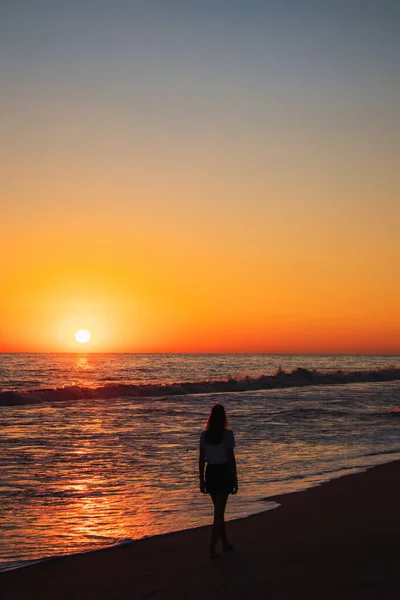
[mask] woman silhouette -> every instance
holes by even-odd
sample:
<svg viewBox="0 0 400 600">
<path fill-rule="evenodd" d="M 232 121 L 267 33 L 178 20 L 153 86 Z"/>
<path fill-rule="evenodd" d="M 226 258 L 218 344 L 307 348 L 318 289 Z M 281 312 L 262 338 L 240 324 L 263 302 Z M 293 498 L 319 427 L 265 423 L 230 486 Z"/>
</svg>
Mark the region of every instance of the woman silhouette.
<svg viewBox="0 0 400 600">
<path fill-rule="evenodd" d="M 238 490 L 236 463 L 234 452 L 235 443 L 233 431 L 227 429 L 228 423 L 224 407 L 220 404 L 216 404 L 212 409 L 207 422 L 206 430 L 201 433 L 200 440 L 199 472 L 200 478 L 200 491 L 211 495 L 214 506 L 214 519 L 212 529 L 210 547 L 210 558 L 215 558 L 217 554 L 215 549 L 218 538 L 221 538 L 224 551 L 232 550 L 233 546 L 229 543 L 226 534 L 224 515 L 229 494 L 236 494 Z M 204 477 L 204 470 L 206 461 L 207 464 Z"/>
</svg>

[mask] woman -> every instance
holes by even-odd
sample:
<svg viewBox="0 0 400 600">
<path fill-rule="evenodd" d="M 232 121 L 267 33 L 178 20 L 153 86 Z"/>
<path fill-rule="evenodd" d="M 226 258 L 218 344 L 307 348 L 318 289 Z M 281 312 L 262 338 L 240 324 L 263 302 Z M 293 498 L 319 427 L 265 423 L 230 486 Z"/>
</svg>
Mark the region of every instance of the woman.
<svg viewBox="0 0 400 600">
<path fill-rule="evenodd" d="M 214 559 L 217 555 L 215 549 L 219 536 L 221 539 L 224 552 L 234 548 L 227 540 L 224 516 L 229 493 L 236 494 L 238 490 L 236 463 L 234 453 L 235 442 L 233 432 L 227 428 L 228 423 L 224 407 L 218 404 L 213 407 L 209 416 L 205 431 L 201 432 L 200 441 L 199 472 L 200 476 L 200 491 L 211 495 L 214 506 L 214 519 L 212 529 L 210 547 L 210 557 Z M 207 461 L 207 465 L 204 478 L 204 468 Z"/>
</svg>

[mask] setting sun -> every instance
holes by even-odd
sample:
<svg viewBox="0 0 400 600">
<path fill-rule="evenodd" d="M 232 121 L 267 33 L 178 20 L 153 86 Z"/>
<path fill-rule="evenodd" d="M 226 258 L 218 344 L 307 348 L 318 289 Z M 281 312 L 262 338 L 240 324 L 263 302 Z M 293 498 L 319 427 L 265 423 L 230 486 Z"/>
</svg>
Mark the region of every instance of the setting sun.
<svg viewBox="0 0 400 600">
<path fill-rule="evenodd" d="M 78 330 L 75 334 L 75 338 L 77 342 L 82 343 L 86 343 L 91 339 L 91 335 L 89 331 L 85 329 L 80 329 L 82 330 Z"/>
<path fill-rule="evenodd" d="M 7 64 L 1 79 L 7 114 L 0 144 L 2 223 L 0 242 L 0 352 L 155 353 L 311 353 L 398 354 L 400 350 L 400 278 L 393 275 L 400 256 L 398 146 L 400 71 L 394 68 L 395 49 L 400 39 L 391 24 L 398 22 L 397 3 L 376 2 L 376 14 L 352 12 L 352 2 L 330 2 L 331 10 L 314 10 L 312 2 L 287 1 L 294 11 L 290 18 L 279 2 L 237 2 L 237 11 L 210 10 L 211 2 L 186 2 L 184 12 L 173 2 L 109 2 L 104 13 L 94 2 L 52 2 L 52 11 L 34 8 L 51 3 L 35 1 L 1 3 L 0 52 Z M 166 6 L 167 19 L 152 9 L 157 5 Z M 27 62 L 21 64 L 21 39 Z M 386 4 L 396 6 L 394 18 Z"/>
</svg>

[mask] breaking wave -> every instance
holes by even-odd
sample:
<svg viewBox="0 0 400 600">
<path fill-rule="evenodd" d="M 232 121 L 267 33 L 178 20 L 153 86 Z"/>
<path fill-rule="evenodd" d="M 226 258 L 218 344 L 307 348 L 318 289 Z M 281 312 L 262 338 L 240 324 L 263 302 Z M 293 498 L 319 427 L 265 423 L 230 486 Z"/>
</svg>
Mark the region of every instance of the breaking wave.
<svg viewBox="0 0 400 600">
<path fill-rule="evenodd" d="M 241 379 L 231 378 L 223 380 L 215 380 L 161 384 L 113 384 L 95 388 L 76 386 L 66 386 L 55 388 L 40 389 L 23 392 L 7 391 L 0 391 L 0 406 L 10 406 L 67 401 L 77 401 L 83 399 L 110 399 L 120 397 L 153 397 L 213 393 L 219 393 L 263 390 L 304 386 L 344 384 L 354 383 L 377 382 L 400 380 L 400 368 L 387 368 L 372 370 L 347 372 L 340 370 L 332 372 L 322 372 L 299 367 L 290 372 L 279 369 L 274 375 L 263 375 L 253 378 L 248 376 Z"/>
</svg>

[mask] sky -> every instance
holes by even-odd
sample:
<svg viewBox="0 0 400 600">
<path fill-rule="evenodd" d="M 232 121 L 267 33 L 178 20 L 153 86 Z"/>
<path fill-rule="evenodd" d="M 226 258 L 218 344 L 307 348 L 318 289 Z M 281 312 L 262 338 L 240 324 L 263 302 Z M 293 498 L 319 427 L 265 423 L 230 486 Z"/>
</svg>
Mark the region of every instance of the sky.
<svg viewBox="0 0 400 600">
<path fill-rule="evenodd" d="M 86 328 L 93 335 L 85 351 L 123 352 L 400 353 L 400 5 L 397 0 L 245 0 L 70 0 L 66 2 L 32 0 L 0 1 L 0 352 L 78 351 L 81 347 L 74 338 L 75 330 Z"/>
</svg>

